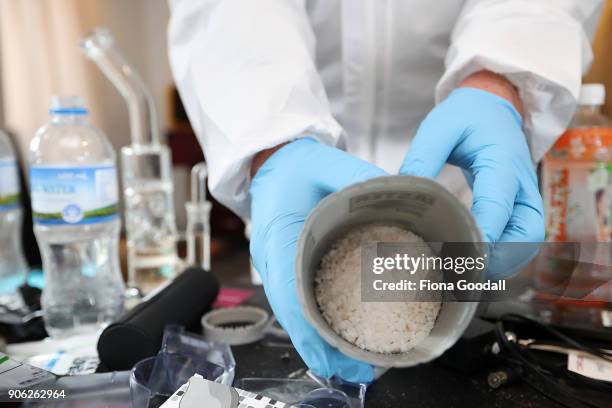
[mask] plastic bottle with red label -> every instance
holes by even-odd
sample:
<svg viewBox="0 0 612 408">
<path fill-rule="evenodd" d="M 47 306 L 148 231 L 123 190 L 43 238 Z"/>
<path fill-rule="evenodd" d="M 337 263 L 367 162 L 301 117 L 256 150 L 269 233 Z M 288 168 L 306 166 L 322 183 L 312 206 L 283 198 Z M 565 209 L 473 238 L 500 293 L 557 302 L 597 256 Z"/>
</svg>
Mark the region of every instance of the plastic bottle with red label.
<svg viewBox="0 0 612 408">
<path fill-rule="evenodd" d="M 604 283 L 610 280 L 610 246 L 612 230 L 611 208 L 612 198 L 612 122 L 600 112 L 605 100 L 605 87 L 601 84 L 587 84 L 582 87 L 578 103 L 578 108 L 567 130 L 557 141 L 544 158 L 542 168 L 543 182 L 542 187 L 546 218 L 546 234 L 548 242 L 582 243 L 580 253 L 576 254 L 577 266 L 569 283 L 571 292 L 586 299 L 605 301 L 610 295 L 610 284 Z M 551 282 L 541 281 L 546 276 L 539 276 L 540 284 L 546 285 Z M 550 271 L 550 278 L 554 278 L 555 271 Z"/>
</svg>

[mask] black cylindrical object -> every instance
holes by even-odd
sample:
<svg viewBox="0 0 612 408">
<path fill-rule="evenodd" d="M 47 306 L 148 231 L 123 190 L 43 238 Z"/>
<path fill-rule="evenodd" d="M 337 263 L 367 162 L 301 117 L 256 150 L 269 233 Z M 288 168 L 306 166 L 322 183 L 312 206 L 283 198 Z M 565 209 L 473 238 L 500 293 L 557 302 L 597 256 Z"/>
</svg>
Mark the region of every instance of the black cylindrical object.
<svg viewBox="0 0 612 408">
<path fill-rule="evenodd" d="M 156 354 L 161 346 L 164 328 L 169 324 L 181 325 L 188 329 L 197 327 L 203 314 L 209 310 L 219 291 L 219 285 L 214 275 L 196 267 L 190 267 L 179 275 L 166 287 L 151 298 L 128 311 L 103 331 L 99 338 L 97 348 L 101 363 L 109 370 L 129 370 L 138 361 Z"/>
</svg>

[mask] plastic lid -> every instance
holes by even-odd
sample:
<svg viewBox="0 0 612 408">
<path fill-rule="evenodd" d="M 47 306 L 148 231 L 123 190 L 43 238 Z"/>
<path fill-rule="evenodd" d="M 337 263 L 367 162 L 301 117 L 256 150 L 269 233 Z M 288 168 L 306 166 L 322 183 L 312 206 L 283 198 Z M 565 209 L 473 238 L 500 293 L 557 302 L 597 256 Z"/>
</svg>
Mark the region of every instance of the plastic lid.
<svg viewBox="0 0 612 408">
<path fill-rule="evenodd" d="M 85 107 L 85 102 L 83 97 L 77 96 L 62 96 L 54 95 L 51 100 L 51 107 L 49 110 L 49 114 L 59 115 L 84 115 L 88 113 L 88 111 Z"/>
<path fill-rule="evenodd" d="M 580 93 L 578 100 L 579 105 L 603 105 L 605 101 L 605 85 L 596 83 L 598 84 L 586 84 L 582 85 Z"/>
</svg>

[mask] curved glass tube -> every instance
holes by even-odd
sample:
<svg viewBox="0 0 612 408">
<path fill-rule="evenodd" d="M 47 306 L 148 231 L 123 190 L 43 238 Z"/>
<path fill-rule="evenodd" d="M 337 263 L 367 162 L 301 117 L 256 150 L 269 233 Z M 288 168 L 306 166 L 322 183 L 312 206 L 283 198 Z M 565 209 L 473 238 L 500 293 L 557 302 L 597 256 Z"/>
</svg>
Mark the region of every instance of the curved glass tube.
<svg viewBox="0 0 612 408">
<path fill-rule="evenodd" d="M 115 47 L 113 37 L 106 28 L 97 28 L 80 42 L 80 48 L 85 55 L 98 65 L 102 71 L 114 85 L 127 102 L 129 114 L 132 145 L 157 144 L 159 139 L 157 129 L 155 105 L 151 94 L 140 77 Z"/>
</svg>

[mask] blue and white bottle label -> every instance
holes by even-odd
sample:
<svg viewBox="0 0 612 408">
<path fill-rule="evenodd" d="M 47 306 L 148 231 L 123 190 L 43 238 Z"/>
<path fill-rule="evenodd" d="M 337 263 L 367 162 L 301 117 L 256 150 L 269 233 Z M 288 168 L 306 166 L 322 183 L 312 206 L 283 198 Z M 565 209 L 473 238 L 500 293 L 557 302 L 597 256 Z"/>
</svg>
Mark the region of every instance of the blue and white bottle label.
<svg viewBox="0 0 612 408">
<path fill-rule="evenodd" d="M 0 211 L 4 211 L 19 207 L 20 202 L 20 190 L 17 164 L 15 160 L 5 159 L 0 161 Z"/>
<path fill-rule="evenodd" d="M 108 221 L 117 218 L 118 200 L 117 173 L 114 164 L 104 166 L 88 166 L 70 167 L 48 166 L 30 166 L 30 178 L 33 218 L 35 223 L 47 225 L 66 225 L 85 224 Z"/>
</svg>

